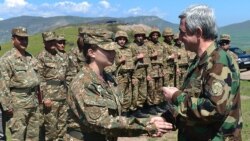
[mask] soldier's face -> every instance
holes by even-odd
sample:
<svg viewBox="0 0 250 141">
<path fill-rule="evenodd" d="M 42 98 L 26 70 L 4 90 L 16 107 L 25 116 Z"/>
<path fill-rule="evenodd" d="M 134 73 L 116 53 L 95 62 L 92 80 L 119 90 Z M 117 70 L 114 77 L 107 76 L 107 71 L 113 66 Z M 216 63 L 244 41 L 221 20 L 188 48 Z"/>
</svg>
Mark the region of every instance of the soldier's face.
<svg viewBox="0 0 250 141">
<path fill-rule="evenodd" d="M 96 63 L 99 67 L 106 68 L 104 67 L 111 66 L 113 64 L 116 53 L 114 50 L 110 51 L 99 48 L 95 51 L 93 51 L 89 52 L 89 55 L 92 59 L 93 60 L 92 63 Z"/>
<path fill-rule="evenodd" d="M 220 44 L 220 45 L 224 50 L 228 50 L 230 46 L 230 41 L 226 40 L 221 40 L 219 44 Z"/>
<path fill-rule="evenodd" d="M 184 18 L 180 20 L 179 31 L 179 40 L 183 42 L 185 46 L 186 50 L 188 50 L 192 52 L 197 52 L 198 50 L 198 39 L 196 35 L 195 34 L 191 34 L 191 32 L 186 29 L 186 22 L 185 18 Z"/>
<path fill-rule="evenodd" d="M 151 38 L 152 41 L 158 41 L 159 35 L 157 32 L 153 32 L 155 33 L 152 33 Z"/>
<path fill-rule="evenodd" d="M 28 45 L 28 37 L 15 36 L 12 38 L 12 42 L 15 48 L 16 47 L 18 49 L 22 50 L 26 50 L 26 49 Z"/>
<path fill-rule="evenodd" d="M 164 36 L 164 40 L 168 42 L 171 42 L 173 39 L 173 35 L 167 35 L 169 36 Z"/>
<path fill-rule="evenodd" d="M 124 47 L 127 41 L 125 37 L 118 37 L 117 42 L 117 44 L 121 46 L 122 47 Z"/>
<path fill-rule="evenodd" d="M 62 41 L 57 41 L 56 46 L 59 51 L 64 51 L 65 49 L 65 40 L 60 40 Z"/>
<path fill-rule="evenodd" d="M 140 43 L 142 43 L 144 40 L 145 35 L 143 34 L 138 34 L 135 36 L 135 40 Z"/>
<path fill-rule="evenodd" d="M 56 50 L 57 46 L 56 48 L 57 41 L 55 40 L 51 40 L 49 41 L 45 41 L 45 48 L 49 50 Z"/>
</svg>

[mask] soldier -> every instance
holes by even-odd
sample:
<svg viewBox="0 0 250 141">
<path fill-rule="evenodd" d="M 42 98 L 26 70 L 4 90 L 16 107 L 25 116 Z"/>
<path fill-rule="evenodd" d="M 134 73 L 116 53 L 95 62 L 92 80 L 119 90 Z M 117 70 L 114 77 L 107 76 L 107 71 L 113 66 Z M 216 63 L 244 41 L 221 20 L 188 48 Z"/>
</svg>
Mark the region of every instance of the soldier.
<svg viewBox="0 0 250 141">
<path fill-rule="evenodd" d="M 84 65 L 85 63 L 85 59 L 83 55 L 84 40 L 84 36 L 86 36 L 86 33 L 87 29 L 82 27 L 79 27 L 78 30 L 78 36 L 77 43 L 77 47 L 72 48 L 69 52 L 68 54 L 69 60 L 69 65 L 67 73 L 66 80 L 67 85 L 69 85 L 69 84 L 74 77 Z"/>
<path fill-rule="evenodd" d="M 183 44 L 179 39 L 179 35 L 177 34 L 175 34 L 174 37 L 174 43 L 175 41 L 174 49 L 176 53 L 177 51 L 178 58 L 177 56 L 176 73 L 177 74 L 176 81 L 176 87 L 178 87 L 179 88 L 182 84 L 184 80 L 184 77 L 187 71 L 189 64 L 189 58 L 188 53 L 185 48 Z"/>
<path fill-rule="evenodd" d="M 150 124 L 148 119 L 138 119 L 133 117 L 129 118 L 121 116 L 121 106 L 119 101 L 122 100 L 118 97 L 122 96 L 119 91 L 115 85 L 114 79 L 104 71 L 104 68 L 112 65 L 115 58 L 115 49 L 117 48 L 117 44 L 115 42 L 111 42 L 111 37 L 106 36 L 97 31 L 87 38 L 86 40 L 84 48 L 84 56 L 85 56 L 87 65 L 80 71 L 72 81 L 70 85 L 68 95 L 69 95 L 68 100 L 69 105 L 75 116 L 75 121 L 79 123 L 84 134 L 83 141 L 116 141 L 119 136 L 136 136 L 147 133 L 149 134 L 156 133 L 157 128 L 154 128 L 155 124 Z M 165 123 L 163 130 L 167 129 L 171 129 L 171 124 Z M 158 128 L 158 132 L 162 129 Z"/>
<path fill-rule="evenodd" d="M 147 102 L 148 108 L 147 112 L 150 114 L 155 115 L 157 115 L 158 112 L 164 112 L 164 110 L 160 108 L 160 102 L 161 104 L 164 100 L 164 99 L 161 88 L 162 88 L 163 84 L 163 63 L 164 59 L 163 54 L 165 52 L 165 48 L 164 47 L 158 40 L 161 35 L 160 30 L 157 28 L 153 27 L 151 30 L 151 32 L 149 34 L 149 41 L 147 44 L 149 49 L 149 53 L 151 66 L 150 72 L 148 72 L 148 75 L 153 79 L 149 79 L 148 82 L 148 91 Z"/>
<path fill-rule="evenodd" d="M 221 34 L 220 36 L 219 45 L 221 48 L 227 52 L 228 52 L 229 55 L 231 55 L 231 57 L 235 59 L 237 61 L 238 60 L 238 56 L 236 54 L 229 50 L 230 46 L 230 43 L 231 39 L 230 35 L 226 34 Z"/>
<path fill-rule="evenodd" d="M 116 56 L 115 60 L 116 68 L 115 75 L 118 85 L 119 91 L 120 89 L 123 95 L 123 103 L 121 103 L 123 108 L 123 112 L 129 112 L 131 109 L 132 111 L 136 109 L 136 107 L 133 107 L 132 102 L 134 85 L 132 83 L 132 79 L 136 79 L 137 78 L 132 78 L 133 76 L 133 72 L 135 67 L 134 64 L 132 57 L 132 53 L 131 49 L 127 47 L 128 40 L 128 36 L 126 32 L 124 31 L 117 31 L 115 35 L 115 41 L 118 45 L 118 47 L 116 50 Z M 134 98 L 136 96 L 135 94 Z"/>
<path fill-rule="evenodd" d="M 42 33 L 43 41 L 45 47 L 43 51 L 38 54 L 38 62 L 39 60 L 38 71 L 42 80 L 41 84 L 41 88 L 44 95 L 44 118 L 45 140 L 63 140 L 63 137 L 66 131 L 67 105 L 66 107 L 66 92 L 67 92 L 65 79 L 66 75 L 66 70 L 68 66 L 68 60 L 67 56 L 62 54 L 63 47 L 58 45 L 57 37 L 54 32 L 48 32 Z M 58 51 L 57 48 L 60 48 L 61 52 Z M 58 39 L 64 41 L 64 40 Z"/>
<path fill-rule="evenodd" d="M 173 33 L 172 29 L 167 27 L 168 28 L 165 28 L 162 34 L 163 38 L 164 38 L 163 42 L 164 48 L 165 46 L 164 59 L 164 78 L 164 86 L 175 86 L 176 84 L 175 80 L 176 76 L 176 59 L 177 57 L 176 52 L 173 51 L 174 42 L 173 39 L 174 34 Z"/>
<path fill-rule="evenodd" d="M 134 42 L 130 44 L 129 48 L 130 47 L 131 48 L 134 62 L 135 66 L 134 73 L 135 81 L 133 82 L 134 86 L 138 86 L 133 88 L 136 89 L 132 92 L 134 92 L 133 105 L 133 107 L 137 107 L 137 110 L 132 114 L 136 117 L 148 117 L 148 115 L 143 113 L 143 107 L 146 101 L 148 92 L 147 89 L 147 80 L 150 79 L 148 75 L 148 71 L 149 73 L 151 68 L 150 65 L 150 60 L 149 56 L 148 47 L 145 42 L 145 36 L 146 34 L 143 28 L 139 26 L 135 29 L 134 34 Z"/>
<path fill-rule="evenodd" d="M 7 121 L 7 126 L 11 133 L 11 138 L 16 141 L 33 140 L 38 140 L 39 134 L 39 118 L 37 92 L 40 83 L 39 78 L 36 67 L 37 61 L 33 56 L 26 51 L 28 44 L 28 38 L 27 29 L 23 27 L 17 27 L 12 29 L 12 38 L 13 48 L 9 51 L 4 54 L 1 58 L 0 65 L 1 72 L 0 85 L 0 89 L 1 103 L 5 116 L 9 116 L 11 117 L 9 121 Z"/>
<path fill-rule="evenodd" d="M 239 72 L 236 65 L 232 62 L 233 58 L 229 55 L 221 48 L 217 48 L 214 40 L 217 34 L 217 31 L 214 14 L 212 9 L 205 5 L 194 5 L 189 7 L 179 16 L 180 20 L 180 27 L 179 25 L 180 32 L 179 36 L 181 41 L 185 44 L 186 49 L 196 53 L 198 57 L 192 63 L 188 70 L 187 75 L 181 88 L 179 89 L 172 87 L 164 87 L 163 89 L 165 97 L 174 104 L 174 108 L 169 110 L 162 116 L 168 121 L 170 121 L 178 127 L 178 140 L 184 141 L 185 140 L 221 140 L 240 141 L 241 139 L 242 120 L 240 98 L 240 87 Z M 196 22 L 198 18 L 200 22 Z"/>
</svg>

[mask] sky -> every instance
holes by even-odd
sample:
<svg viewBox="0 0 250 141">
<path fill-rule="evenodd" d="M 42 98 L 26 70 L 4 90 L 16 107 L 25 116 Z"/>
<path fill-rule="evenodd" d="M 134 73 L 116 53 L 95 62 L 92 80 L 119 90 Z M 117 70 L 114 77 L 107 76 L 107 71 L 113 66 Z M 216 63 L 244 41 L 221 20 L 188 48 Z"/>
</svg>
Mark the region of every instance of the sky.
<svg viewBox="0 0 250 141">
<path fill-rule="evenodd" d="M 178 15 L 186 8 L 190 5 L 195 4 L 205 4 L 214 9 L 217 23 L 219 27 L 228 25 L 236 23 L 240 23 L 245 21 L 250 20 L 250 15 L 248 11 L 250 8 L 250 1 L 246 0 L 0 0 L 0 20 L 3 20 L 24 15 L 29 16 L 39 16 L 43 17 L 62 16 L 66 16 L 95 17 L 124 17 L 145 15 L 150 16 L 157 16 L 167 21 L 178 24 L 179 20 Z"/>
</svg>

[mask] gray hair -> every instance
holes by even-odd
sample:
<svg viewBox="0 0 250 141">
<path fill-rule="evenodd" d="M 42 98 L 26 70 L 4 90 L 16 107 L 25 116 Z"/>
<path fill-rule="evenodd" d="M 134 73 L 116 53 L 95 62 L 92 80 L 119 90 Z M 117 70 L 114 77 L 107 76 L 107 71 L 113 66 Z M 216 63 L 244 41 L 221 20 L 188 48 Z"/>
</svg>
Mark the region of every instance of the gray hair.
<svg viewBox="0 0 250 141">
<path fill-rule="evenodd" d="M 198 27 L 202 29 L 203 33 L 203 35 L 202 35 L 204 39 L 210 39 L 214 40 L 217 36 L 217 29 L 215 17 L 213 9 L 210 8 L 206 5 L 192 5 L 189 7 L 180 14 L 179 17 L 181 19 L 185 18 L 186 20 L 186 27 L 193 35 Z"/>
</svg>

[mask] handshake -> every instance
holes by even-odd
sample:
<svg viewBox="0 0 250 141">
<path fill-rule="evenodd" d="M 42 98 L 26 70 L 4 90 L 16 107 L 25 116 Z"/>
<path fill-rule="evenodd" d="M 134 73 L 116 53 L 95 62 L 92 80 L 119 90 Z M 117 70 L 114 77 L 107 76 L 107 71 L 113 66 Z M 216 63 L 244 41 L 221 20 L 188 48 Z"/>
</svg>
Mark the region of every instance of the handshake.
<svg viewBox="0 0 250 141">
<path fill-rule="evenodd" d="M 149 133 L 150 136 L 155 137 L 160 137 L 164 134 L 169 132 L 169 131 L 173 130 L 173 125 L 165 120 L 163 117 L 153 117 L 150 119 L 149 126 L 150 126 L 152 130 L 150 131 L 153 131 Z"/>
</svg>

